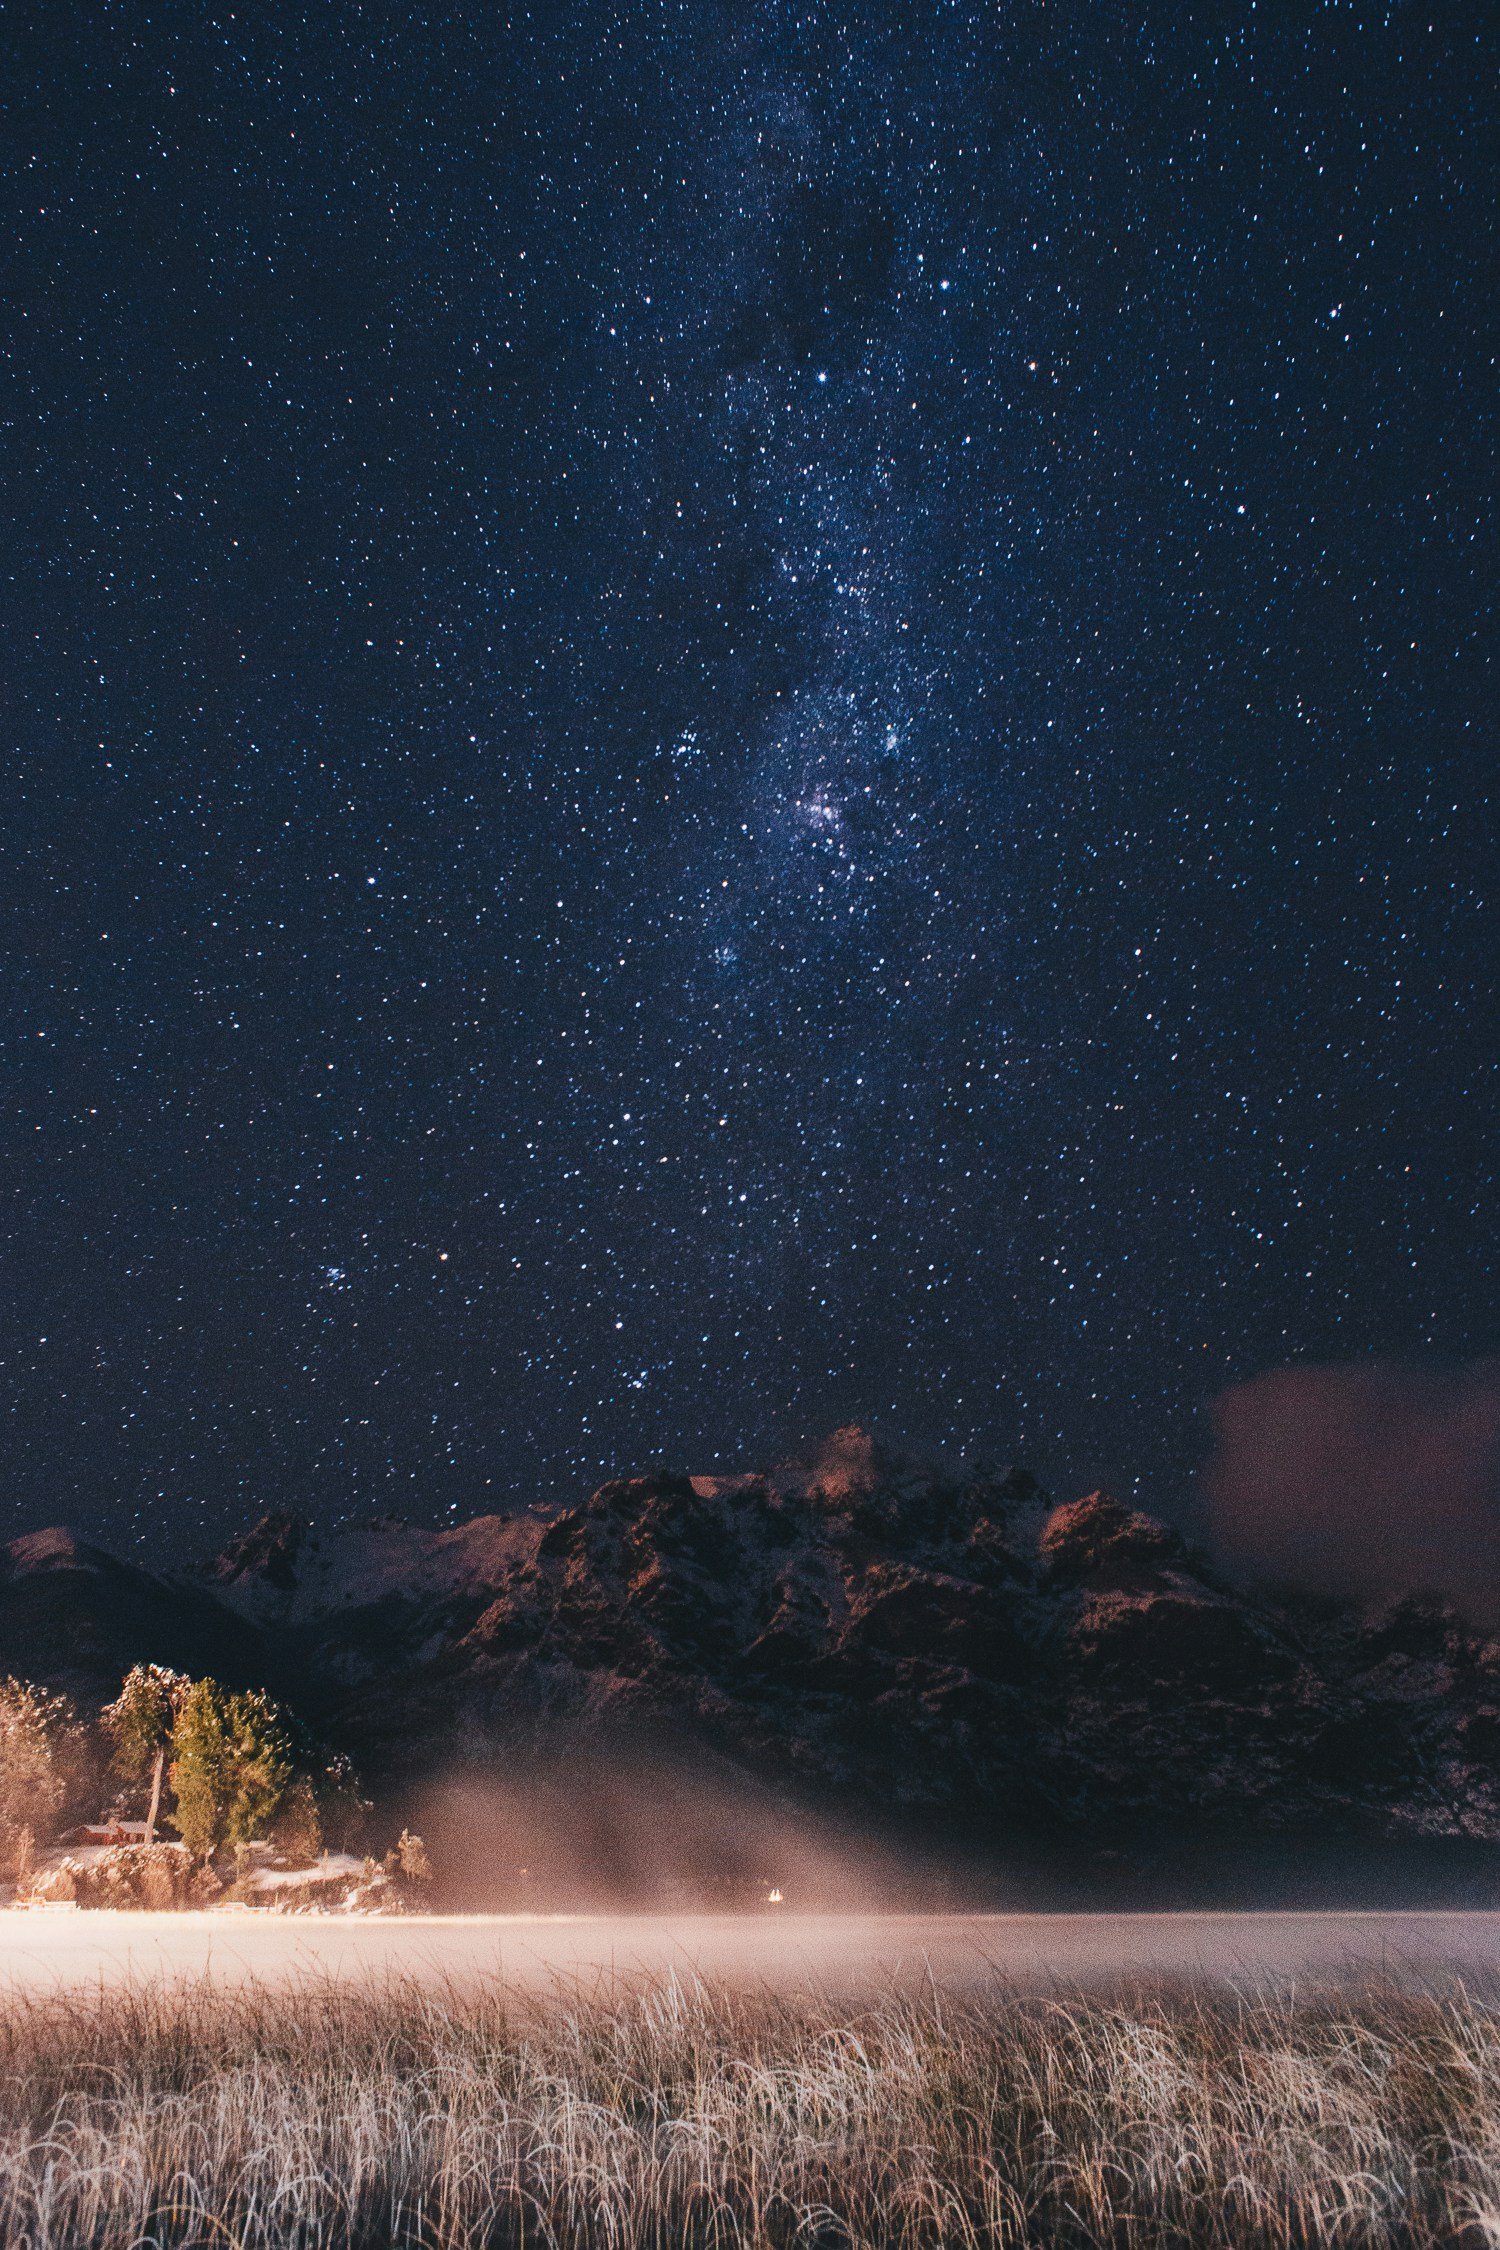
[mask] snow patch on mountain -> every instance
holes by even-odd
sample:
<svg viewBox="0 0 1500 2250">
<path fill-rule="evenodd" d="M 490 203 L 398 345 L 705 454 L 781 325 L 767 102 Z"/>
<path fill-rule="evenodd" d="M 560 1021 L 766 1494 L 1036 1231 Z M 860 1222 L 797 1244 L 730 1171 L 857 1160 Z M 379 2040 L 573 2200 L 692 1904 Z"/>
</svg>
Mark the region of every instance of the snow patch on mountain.
<svg viewBox="0 0 1500 2250">
<path fill-rule="evenodd" d="M 484 1515 L 448 1528 L 432 1531 L 388 1516 L 320 1532 L 279 1513 L 267 1517 L 207 1565 L 203 1577 L 220 1601 L 260 1625 L 306 1626 L 390 1601 L 416 1606 L 432 1600 L 478 1597 L 499 1587 L 531 1559 L 554 1511 L 539 1508 L 508 1515 Z"/>
</svg>

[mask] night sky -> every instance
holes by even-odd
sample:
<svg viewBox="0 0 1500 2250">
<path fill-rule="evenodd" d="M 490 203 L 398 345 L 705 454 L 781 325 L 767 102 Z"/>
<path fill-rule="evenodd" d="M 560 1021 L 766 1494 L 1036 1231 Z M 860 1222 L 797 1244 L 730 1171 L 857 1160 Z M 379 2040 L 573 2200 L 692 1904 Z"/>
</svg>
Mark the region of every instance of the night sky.
<svg viewBox="0 0 1500 2250">
<path fill-rule="evenodd" d="M 1457 1362 L 1498 1345 L 1495 1314 L 1492 65 L 1479 14 L 1398 6 L 762 5 L 95 5 L 9 24 L 4 72 L 3 708 L 0 1422 L 6 1531 L 59 1520 L 165 1557 L 206 1548 L 265 1508 L 438 1521 L 647 1465 L 762 1465 L 840 1420 L 1180 1505 L 1216 1392 L 1288 1360 Z"/>
</svg>

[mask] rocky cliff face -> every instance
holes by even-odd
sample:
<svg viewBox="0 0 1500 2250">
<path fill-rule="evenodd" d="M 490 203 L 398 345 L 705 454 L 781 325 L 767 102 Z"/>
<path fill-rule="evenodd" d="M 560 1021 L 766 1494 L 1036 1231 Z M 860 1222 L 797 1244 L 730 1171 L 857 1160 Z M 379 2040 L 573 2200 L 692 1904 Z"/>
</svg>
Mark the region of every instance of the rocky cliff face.
<svg viewBox="0 0 1500 2250">
<path fill-rule="evenodd" d="M 607 1483 L 580 1507 L 487 1519 L 437 1534 L 384 1523 L 317 1541 L 272 1517 L 205 1573 L 205 1587 L 264 1634 L 282 1685 L 374 1772 L 398 1779 L 441 1761 L 476 1765 L 632 1737 L 731 1769 L 800 1801 L 875 1812 L 934 1834 L 1122 1840 L 1208 1834 L 1500 1837 L 1500 1646 L 1469 1633 L 1442 1607 L 1409 1600 L 1375 1619 L 1275 1605 L 1231 1588 L 1171 1530 L 1098 1494 L 1055 1508 L 1024 1471 L 942 1477 L 888 1456 L 859 1431 L 842 1431 L 814 1458 L 757 1476 L 701 1478 L 660 1474 Z"/>
</svg>

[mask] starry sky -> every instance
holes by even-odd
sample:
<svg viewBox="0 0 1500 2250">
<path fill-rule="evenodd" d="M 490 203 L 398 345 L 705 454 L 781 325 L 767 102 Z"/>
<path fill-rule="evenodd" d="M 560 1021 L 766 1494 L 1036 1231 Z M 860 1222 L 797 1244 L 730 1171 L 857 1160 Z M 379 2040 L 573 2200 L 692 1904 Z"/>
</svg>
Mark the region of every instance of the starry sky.
<svg viewBox="0 0 1500 2250">
<path fill-rule="evenodd" d="M 3 697 L 0 1453 L 7 1530 L 65 1519 L 120 1546 L 201 1550 L 272 1504 L 330 1521 L 380 1508 L 427 1520 L 582 1490 L 617 1468 L 762 1464 L 840 1420 L 1179 1506 L 1217 1392 L 1291 1360 L 1457 1362 L 1495 1347 L 1492 84 L 1483 13 L 1358 4 L 1223 7 L 577 0 L 528 8 L 82 0 L 11 26 L 4 83 Z"/>
</svg>

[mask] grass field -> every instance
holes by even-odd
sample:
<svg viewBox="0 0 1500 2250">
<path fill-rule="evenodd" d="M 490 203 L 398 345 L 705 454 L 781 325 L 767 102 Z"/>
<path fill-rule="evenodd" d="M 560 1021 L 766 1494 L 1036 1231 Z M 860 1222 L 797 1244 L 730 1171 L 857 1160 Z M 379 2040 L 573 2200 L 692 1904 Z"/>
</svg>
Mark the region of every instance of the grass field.
<svg viewBox="0 0 1500 2250">
<path fill-rule="evenodd" d="M 527 2244 L 676 2245 L 1225 2245 L 1500 2245 L 1500 1994 L 1366 1987 L 1254 1993 L 1206 1983 L 1077 1995 L 904 1993 L 860 2006 L 667 1980 L 632 1991 L 575 1984 L 544 1993 L 329 1983 L 279 1989 L 162 1986 L 10 1996 L 0 2007 L 0 2239 L 13 2250 L 146 2250 L 146 2245 L 327 2250 Z"/>
</svg>

